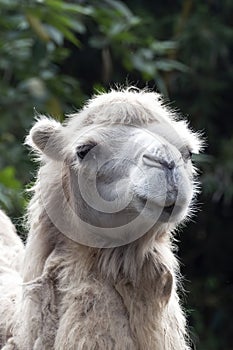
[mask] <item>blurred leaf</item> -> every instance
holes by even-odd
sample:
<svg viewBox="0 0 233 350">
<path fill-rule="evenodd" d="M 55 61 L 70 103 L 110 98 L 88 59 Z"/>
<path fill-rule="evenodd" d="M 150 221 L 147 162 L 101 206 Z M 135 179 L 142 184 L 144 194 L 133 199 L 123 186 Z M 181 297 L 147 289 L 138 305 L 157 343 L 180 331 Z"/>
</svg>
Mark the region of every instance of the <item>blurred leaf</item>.
<svg viewBox="0 0 233 350">
<path fill-rule="evenodd" d="M 16 179 L 15 174 L 15 168 L 9 166 L 0 171 L 0 183 L 1 183 L 8 188 L 12 189 L 16 189 L 16 190 L 21 188 L 21 183 Z"/>
<path fill-rule="evenodd" d="M 38 18 L 33 15 L 27 12 L 26 17 L 30 25 L 35 32 L 41 40 L 47 42 L 51 39 L 50 38 L 49 34 L 45 28 L 45 27 Z"/>
</svg>

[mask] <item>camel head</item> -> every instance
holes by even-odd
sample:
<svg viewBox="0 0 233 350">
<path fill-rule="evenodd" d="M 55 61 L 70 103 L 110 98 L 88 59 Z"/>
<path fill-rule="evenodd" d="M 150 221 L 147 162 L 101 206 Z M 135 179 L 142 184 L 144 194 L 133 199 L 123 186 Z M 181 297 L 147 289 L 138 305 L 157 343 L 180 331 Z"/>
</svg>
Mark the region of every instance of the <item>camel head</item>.
<svg viewBox="0 0 233 350">
<path fill-rule="evenodd" d="M 201 145 L 197 135 L 189 129 L 185 121 L 176 119 L 173 113 L 163 105 L 159 95 L 154 93 L 127 89 L 103 94 L 93 98 L 80 112 L 70 116 L 64 125 L 42 116 L 33 127 L 28 138 L 28 143 L 39 152 L 43 165 L 39 173 L 39 185 L 42 205 L 53 223 L 62 233 L 81 244 L 99 247 L 112 247 L 131 243 L 150 231 L 157 232 L 162 229 L 172 229 L 188 217 L 196 189 L 194 178 L 195 170 L 191 158 L 192 154 L 199 152 Z"/>
</svg>

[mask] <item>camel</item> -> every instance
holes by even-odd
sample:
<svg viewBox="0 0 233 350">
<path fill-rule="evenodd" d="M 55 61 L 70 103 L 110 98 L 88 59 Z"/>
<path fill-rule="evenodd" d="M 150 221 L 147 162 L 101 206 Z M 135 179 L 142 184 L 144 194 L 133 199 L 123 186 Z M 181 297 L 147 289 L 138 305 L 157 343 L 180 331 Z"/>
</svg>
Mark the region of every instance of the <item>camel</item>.
<svg viewBox="0 0 233 350">
<path fill-rule="evenodd" d="M 9 221 L 2 223 L 2 227 L 11 226 L 1 231 L 1 250 L 10 257 L 0 260 L 0 315 L 0 349 L 5 350 L 111 350 L 189 350 L 190 346 L 185 314 L 180 301 L 181 279 L 174 238 L 177 227 L 186 222 L 192 213 L 192 205 L 198 191 L 195 168 L 191 159 L 192 153 L 198 153 L 202 146 L 200 136 L 189 128 L 188 124 L 167 107 L 158 93 L 128 87 L 96 95 L 88 101 L 82 110 L 69 116 L 63 124 L 45 116 L 39 116 L 25 142 L 33 151 L 40 165 L 27 214 L 29 233 L 24 249 Z"/>
</svg>

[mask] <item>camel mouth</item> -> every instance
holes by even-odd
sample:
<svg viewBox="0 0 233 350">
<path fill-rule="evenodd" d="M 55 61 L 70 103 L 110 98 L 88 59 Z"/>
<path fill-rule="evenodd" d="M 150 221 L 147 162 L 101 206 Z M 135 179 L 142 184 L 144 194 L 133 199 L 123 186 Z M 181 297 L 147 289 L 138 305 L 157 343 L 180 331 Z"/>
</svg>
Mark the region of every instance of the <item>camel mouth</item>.
<svg viewBox="0 0 233 350">
<path fill-rule="evenodd" d="M 172 214 L 175 207 L 175 202 L 174 204 L 167 206 L 164 207 L 163 212 L 165 212 L 167 214 L 171 215 Z"/>
<path fill-rule="evenodd" d="M 183 207 L 174 203 L 174 204 L 167 206 L 164 207 L 161 213 L 159 220 L 163 222 L 171 221 L 175 221 L 177 220 L 184 209 Z"/>
<path fill-rule="evenodd" d="M 185 204 L 179 203 L 178 205 L 177 201 L 177 197 L 170 205 L 171 201 L 170 201 L 169 205 L 167 205 L 165 200 L 165 202 L 164 206 L 161 205 L 154 200 L 153 199 L 149 199 L 145 196 L 140 195 L 140 196 L 136 197 L 138 198 L 138 203 L 141 204 L 137 207 L 139 214 L 143 211 L 143 209 L 147 208 L 147 209 L 144 215 L 148 215 L 153 221 L 153 217 L 154 218 L 156 222 L 163 222 L 161 223 L 170 222 L 176 222 L 180 221 L 182 217 L 182 213 L 184 212 L 185 208 Z"/>
</svg>

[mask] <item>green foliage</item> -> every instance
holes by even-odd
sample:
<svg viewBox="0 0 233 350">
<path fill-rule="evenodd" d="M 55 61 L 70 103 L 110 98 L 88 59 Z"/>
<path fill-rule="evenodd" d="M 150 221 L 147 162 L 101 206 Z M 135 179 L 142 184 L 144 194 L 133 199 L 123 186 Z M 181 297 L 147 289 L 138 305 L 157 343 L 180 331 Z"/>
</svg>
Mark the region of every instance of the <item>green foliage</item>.
<svg viewBox="0 0 233 350">
<path fill-rule="evenodd" d="M 22 146 L 25 136 L 33 121 L 34 108 L 42 112 L 51 114 L 55 117 L 62 119 L 69 102 L 73 103 L 72 94 L 77 94 L 76 101 L 80 102 L 83 98 L 78 81 L 71 76 L 63 75 L 59 66 L 69 54 L 69 50 L 64 47 L 64 43 L 67 39 L 79 47 L 80 43 L 76 37 L 76 33 L 85 33 L 85 17 L 92 13 L 92 8 L 74 4 L 67 4 L 60 0 L 36 1 L 21 1 L 20 7 L 17 1 L 8 1 L 0 0 L 1 11 L 0 28 L 0 72 L 1 76 L 0 89 L 0 110 L 1 114 L 0 125 L 0 152 L 5 156 L 0 158 L 1 178 L 1 193 L 0 204 L 11 213 L 22 214 L 25 200 L 21 200 L 24 185 L 29 182 L 31 175 L 31 167 L 26 150 Z M 9 181 L 7 182 L 4 174 L 8 176 Z M 15 188 L 16 181 L 19 186 Z"/>
<path fill-rule="evenodd" d="M 17 208 L 19 213 L 25 205 L 25 203 L 21 192 L 22 188 L 20 181 L 16 179 L 15 175 L 16 169 L 13 167 L 8 166 L 4 168 L 4 169 L 0 171 L 0 202 L 3 208 L 7 210 L 11 213 L 12 213 L 12 215 Z"/>
<path fill-rule="evenodd" d="M 171 40 L 166 40 L 160 41 L 154 38 L 147 29 L 147 23 L 146 19 L 139 16 L 135 16 L 131 10 L 123 2 L 112 0 L 105 0 L 94 7 L 93 18 L 96 24 L 88 41 L 91 46 L 102 51 L 103 67 L 103 74 L 102 78 L 104 83 L 111 81 L 113 76 L 119 74 L 119 68 L 115 70 L 115 65 L 120 63 L 122 69 L 126 76 L 128 72 L 134 77 L 138 78 L 146 83 L 149 79 L 155 82 L 160 90 L 165 94 L 168 92 L 160 73 L 174 70 L 183 71 L 188 70 L 188 67 L 174 59 L 169 59 L 168 55 L 176 46 L 176 42 Z"/>
<path fill-rule="evenodd" d="M 0 109 L 1 113 L 0 126 L 1 131 L 0 140 L 0 151 L 4 156 L 0 161 L 0 167 L 4 170 L 11 166 L 17 168 L 16 177 L 20 184 L 21 194 L 25 184 L 31 180 L 31 167 L 26 150 L 22 146 L 25 135 L 33 122 L 34 107 L 37 112 L 50 114 L 62 121 L 65 112 L 66 113 L 81 105 L 86 98 L 82 77 L 77 79 L 76 72 L 65 72 L 66 63 L 71 58 L 79 61 L 78 55 L 86 48 L 97 50 L 102 56 L 101 68 L 102 74 L 99 82 L 94 80 L 91 84 L 94 89 L 97 85 L 101 89 L 103 84 L 108 82 L 114 73 L 112 67 L 114 59 L 119 60 L 127 71 L 138 70 L 145 79 L 154 75 L 154 80 L 159 70 L 179 69 L 183 66 L 176 61 L 162 60 L 154 61 L 155 55 L 165 56 L 168 51 L 174 48 L 175 44 L 170 41 L 162 42 L 156 41 L 149 36 L 139 40 L 141 20 L 138 16 L 133 15 L 132 11 L 122 2 L 111 0 L 105 0 L 105 6 L 94 2 L 85 6 L 74 2 L 70 3 L 59 0 L 38 1 L 34 0 L 17 2 L 13 0 L 8 1 L 0 0 L 1 13 L 0 24 L 0 71 L 2 79 L 0 85 Z M 9 210 L 14 213 L 15 199 L 13 195 L 7 201 L 2 198 L 1 202 Z M 6 191 L 12 184 L 1 184 Z M 88 32 L 88 41 L 83 40 Z M 18 214 L 18 204 L 15 210 Z"/>
<path fill-rule="evenodd" d="M 231 25 L 232 1 L 221 2 L 214 0 L 204 2 L 200 0 L 152 1 L 129 0 L 124 2 L 116 0 L 90 1 L 31 0 L 0 0 L 0 197 L 0 204 L 13 219 L 23 215 L 27 201 L 24 191 L 25 185 L 33 180 L 35 169 L 23 144 L 25 136 L 33 122 L 35 112 L 50 114 L 62 121 L 65 114 L 78 109 L 93 91 L 106 89 L 113 84 L 124 84 L 127 80 L 141 87 L 148 86 L 158 90 L 171 99 L 189 119 L 195 129 L 202 130 L 207 139 L 207 147 L 205 155 L 195 157 L 194 161 L 200 166 L 203 189 L 201 200 L 203 204 L 196 223 L 190 223 L 181 240 L 181 255 L 185 265 L 183 271 L 192 281 L 192 285 L 186 284 L 191 293 L 186 297 L 190 310 L 190 324 L 199 350 L 233 349 L 233 329 L 229 307 L 232 303 L 232 249 L 231 245 L 233 188 L 233 158 L 232 113 L 232 84 L 233 76 L 232 53 L 233 31 Z"/>
</svg>

